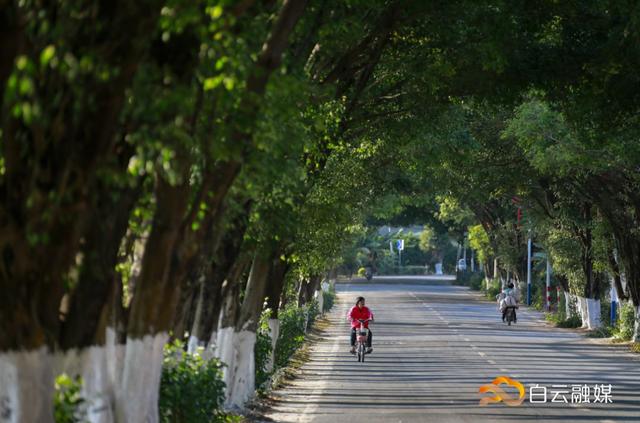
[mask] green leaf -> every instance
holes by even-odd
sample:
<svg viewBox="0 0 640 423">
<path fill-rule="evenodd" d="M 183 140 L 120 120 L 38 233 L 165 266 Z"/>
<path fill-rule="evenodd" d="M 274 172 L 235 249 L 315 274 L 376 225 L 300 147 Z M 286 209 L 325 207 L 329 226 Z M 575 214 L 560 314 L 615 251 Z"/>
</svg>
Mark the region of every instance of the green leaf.
<svg viewBox="0 0 640 423">
<path fill-rule="evenodd" d="M 55 46 L 51 45 L 49 45 L 41 52 L 40 59 L 40 63 L 42 67 L 46 67 L 54 56 L 56 51 Z"/>
</svg>

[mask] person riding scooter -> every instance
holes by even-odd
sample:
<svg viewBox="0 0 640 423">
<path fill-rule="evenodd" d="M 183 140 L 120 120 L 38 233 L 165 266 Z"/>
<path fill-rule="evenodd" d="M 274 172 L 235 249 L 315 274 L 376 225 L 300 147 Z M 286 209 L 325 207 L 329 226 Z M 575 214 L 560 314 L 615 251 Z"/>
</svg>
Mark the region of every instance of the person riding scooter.
<svg viewBox="0 0 640 423">
<path fill-rule="evenodd" d="M 356 350 L 355 347 L 356 337 L 356 332 L 360 326 L 360 320 L 364 320 L 363 326 L 368 329 L 369 322 L 374 320 L 373 314 L 369 308 L 365 306 L 365 298 L 360 296 L 356 300 L 356 305 L 351 308 L 347 315 L 348 320 L 351 322 L 351 337 L 350 341 L 351 347 L 350 353 L 355 354 Z M 367 345 L 367 354 L 372 352 L 372 334 L 371 330 L 368 330 Z"/>
<path fill-rule="evenodd" d="M 499 308 L 502 313 L 502 320 L 504 323 L 508 307 L 513 307 L 514 319 L 514 323 L 517 319 L 515 310 L 517 307 L 518 303 L 515 290 L 514 288 L 514 284 L 510 282 L 505 290 L 497 296 L 499 304 Z"/>
</svg>

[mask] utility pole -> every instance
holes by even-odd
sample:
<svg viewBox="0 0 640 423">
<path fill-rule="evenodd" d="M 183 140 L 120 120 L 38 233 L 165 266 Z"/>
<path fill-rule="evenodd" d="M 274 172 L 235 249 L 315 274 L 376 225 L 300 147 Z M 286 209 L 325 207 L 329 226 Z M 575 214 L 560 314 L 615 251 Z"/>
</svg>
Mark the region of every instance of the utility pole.
<svg viewBox="0 0 640 423">
<path fill-rule="evenodd" d="M 527 305 L 530 306 L 531 304 L 531 265 L 532 245 L 532 241 L 531 237 L 529 237 L 527 247 L 528 245 L 527 252 Z"/>
<path fill-rule="evenodd" d="M 551 290 L 551 267 L 549 258 L 547 252 L 546 267 L 546 310 L 550 312 Z"/>
<path fill-rule="evenodd" d="M 614 282 L 612 278 L 612 284 L 610 292 L 611 303 L 610 314 L 610 318 L 611 326 L 614 326 L 616 322 L 617 316 L 617 305 L 618 301 L 617 292 Z"/>
</svg>

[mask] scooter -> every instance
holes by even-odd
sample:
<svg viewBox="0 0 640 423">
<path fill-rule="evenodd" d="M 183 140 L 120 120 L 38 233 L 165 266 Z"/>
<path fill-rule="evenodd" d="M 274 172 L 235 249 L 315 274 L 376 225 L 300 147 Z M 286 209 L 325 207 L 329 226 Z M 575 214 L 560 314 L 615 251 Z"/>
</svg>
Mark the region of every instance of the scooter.
<svg viewBox="0 0 640 423">
<path fill-rule="evenodd" d="M 515 306 L 507 306 L 506 309 L 505 315 L 505 319 L 506 323 L 510 326 L 512 322 L 516 323 L 517 319 L 516 318 L 516 314 L 515 310 L 519 307 Z"/>
<path fill-rule="evenodd" d="M 373 271 L 372 267 L 368 266 L 365 268 L 365 272 L 364 274 L 366 279 L 369 281 L 372 279 L 373 275 Z"/>
</svg>

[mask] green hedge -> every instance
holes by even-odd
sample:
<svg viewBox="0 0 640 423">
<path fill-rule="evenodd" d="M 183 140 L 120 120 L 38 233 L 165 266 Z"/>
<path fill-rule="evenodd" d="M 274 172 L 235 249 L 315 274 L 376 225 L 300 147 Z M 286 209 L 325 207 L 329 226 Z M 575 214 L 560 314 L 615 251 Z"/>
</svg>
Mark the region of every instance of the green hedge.
<svg viewBox="0 0 640 423">
<path fill-rule="evenodd" d="M 296 350 L 302 346 L 305 340 L 305 328 L 309 330 L 318 313 L 318 305 L 316 301 L 311 302 L 302 307 L 298 307 L 293 304 L 284 308 L 279 314 L 280 326 L 280 331 L 275 352 L 275 367 L 277 368 L 286 366 L 290 358 Z"/>
<path fill-rule="evenodd" d="M 270 309 L 265 309 L 261 316 L 259 326 L 256 335 L 256 343 L 254 353 L 255 357 L 256 385 L 258 388 L 267 381 L 270 375 L 266 368 L 271 350 L 272 340 L 269 331 L 268 321 L 270 318 L 272 313 Z"/>
<path fill-rule="evenodd" d="M 633 305 L 631 301 L 626 301 L 628 302 L 623 303 L 618 310 L 619 313 L 616 324 L 616 327 L 614 331 L 614 336 L 619 339 L 624 340 L 631 340 L 633 336 L 634 330 L 634 309 Z"/>
<path fill-rule="evenodd" d="M 215 358 L 205 361 L 198 355 L 187 354 L 184 350 L 184 346 L 179 340 L 165 346 L 163 367 L 161 379 L 159 403 L 160 421 L 166 423 L 222 422 L 228 421 L 227 417 L 221 410 L 225 395 L 224 391 L 225 385 L 222 379 L 222 364 Z"/>
<path fill-rule="evenodd" d="M 333 307 L 335 300 L 336 296 L 335 292 L 331 291 L 327 292 L 328 291 L 322 291 L 323 293 L 323 312 L 327 312 L 328 311 Z"/>
</svg>

